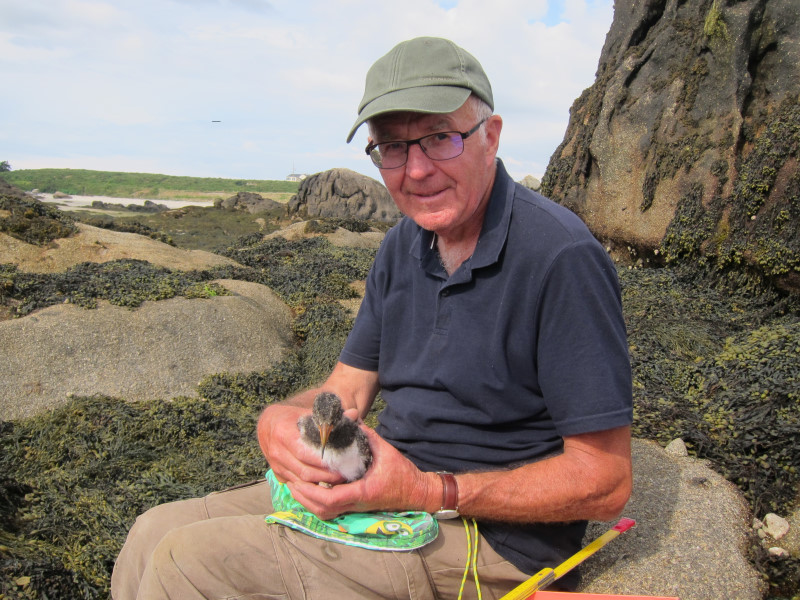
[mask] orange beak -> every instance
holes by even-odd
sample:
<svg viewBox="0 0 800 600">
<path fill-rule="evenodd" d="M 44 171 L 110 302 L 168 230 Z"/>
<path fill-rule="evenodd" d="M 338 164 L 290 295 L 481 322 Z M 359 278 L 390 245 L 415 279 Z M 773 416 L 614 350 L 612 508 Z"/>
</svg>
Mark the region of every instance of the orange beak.
<svg viewBox="0 0 800 600">
<path fill-rule="evenodd" d="M 321 445 L 321 457 L 324 457 L 324 453 L 325 449 L 332 427 L 330 424 L 324 424 L 319 426 L 320 439 Z"/>
</svg>

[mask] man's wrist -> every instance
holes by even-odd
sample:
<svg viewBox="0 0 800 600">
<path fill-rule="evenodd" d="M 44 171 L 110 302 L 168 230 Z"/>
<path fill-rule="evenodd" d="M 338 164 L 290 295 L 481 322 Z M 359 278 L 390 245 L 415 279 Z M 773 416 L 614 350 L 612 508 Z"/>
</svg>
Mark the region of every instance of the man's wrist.
<svg viewBox="0 0 800 600">
<path fill-rule="evenodd" d="M 415 510 L 420 510 L 432 514 L 440 508 L 441 495 L 442 491 L 440 477 L 433 472 L 420 471 L 419 474 L 420 479 L 414 487 L 416 493 L 415 500 L 412 504 Z"/>
<path fill-rule="evenodd" d="M 459 503 L 458 484 L 455 475 L 449 472 L 442 471 L 435 474 L 440 478 L 442 486 L 441 507 L 432 515 L 438 519 L 451 519 L 459 516 Z"/>
</svg>

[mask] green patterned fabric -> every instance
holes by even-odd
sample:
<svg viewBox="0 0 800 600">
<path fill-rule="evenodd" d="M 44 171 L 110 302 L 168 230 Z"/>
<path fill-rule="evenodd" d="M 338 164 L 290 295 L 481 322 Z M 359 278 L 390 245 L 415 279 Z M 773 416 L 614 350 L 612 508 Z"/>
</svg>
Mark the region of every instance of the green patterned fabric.
<svg viewBox="0 0 800 600">
<path fill-rule="evenodd" d="M 409 551 L 423 546 L 435 540 L 438 534 L 438 523 L 428 512 L 395 512 L 353 513 L 342 515 L 330 521 L 323 521 L 308 511 L 297 501 L 293 498 L 288 487 L 277 481 L 271 469 L 266 474 L 266 478 L 270 485 L 273 505 L 275 512 L 265 518 L 267 523 L 277 523 L 305 533 L 314 537 L 361 548 L 384 551 Z"/>
</svg>

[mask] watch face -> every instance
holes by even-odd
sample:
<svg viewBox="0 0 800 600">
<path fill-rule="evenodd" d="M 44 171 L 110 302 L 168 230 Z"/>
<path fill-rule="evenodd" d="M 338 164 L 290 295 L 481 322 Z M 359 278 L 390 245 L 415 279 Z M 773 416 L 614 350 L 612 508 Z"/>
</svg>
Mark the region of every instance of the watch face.
<svg viewBox="0 0 800 600">
<path fill-rule="evenodd" d="M 452 519 L 460 516 L 457 510 L 452 510 L 444 509 L 433 513 L 433 517 L 438 520 Z"/>
</svg>

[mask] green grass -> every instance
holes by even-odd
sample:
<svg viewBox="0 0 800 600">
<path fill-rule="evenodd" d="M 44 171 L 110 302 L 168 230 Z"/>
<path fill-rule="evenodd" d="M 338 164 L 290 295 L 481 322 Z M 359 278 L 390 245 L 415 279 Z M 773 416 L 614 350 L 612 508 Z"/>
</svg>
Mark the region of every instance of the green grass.
<svg viewBox="0 0 800 600">
<path fill-rule="evenodd" d="M 43 193 L 61 192 L 73 195 L 92 195 L 125 198 L 181 199 L 225 197 L 241 191 L 254 192 L 276 200 L 287 200 L 298 190 L 299 182 L 267 180 L 208 178 L 140 173 L 112 172 L 75 169 L 28 169 L 0 173 L 1 177 L 11 184 L 28 191 L 36 189 Z"/>
</svg>

